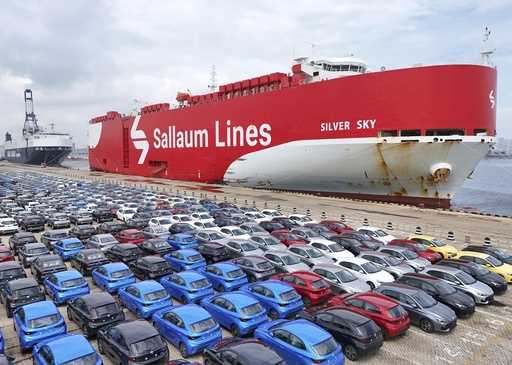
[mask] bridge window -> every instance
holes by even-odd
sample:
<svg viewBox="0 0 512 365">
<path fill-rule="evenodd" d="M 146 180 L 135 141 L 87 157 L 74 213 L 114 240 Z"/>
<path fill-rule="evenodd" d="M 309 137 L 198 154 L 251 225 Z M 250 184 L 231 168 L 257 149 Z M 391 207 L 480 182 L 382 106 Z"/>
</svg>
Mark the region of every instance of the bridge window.
<svg viewBox="0 0 512 365">
<path fill-rule="evenodd" d="M 382 137 L 394 137 L 398 136 L 398 131 L 396 130 L 384 130 L 379 132 L 381 138 Z"/>
<path fill-rule="evenodd" d="M 465 135 L 465 133 L 463 129 L 429 129 L 427 130 L 426 131 L 426 135 L 429 136 L 442 136 L 461 135 Z"/>
<path fill-rule="evenodd" d="M 400 132 L 400 136 L 407 136 L 405 137 L 414 136 L 419 136 L 421 135 L 421 131 L 419 130 L 401 130 Z"/>
<path fill-rule="evenodd" d="M 485 129 L 474 129 L 473 134 L 476 135 L 483 134 L 487 134 L 487 130 Z"/>
</svg>

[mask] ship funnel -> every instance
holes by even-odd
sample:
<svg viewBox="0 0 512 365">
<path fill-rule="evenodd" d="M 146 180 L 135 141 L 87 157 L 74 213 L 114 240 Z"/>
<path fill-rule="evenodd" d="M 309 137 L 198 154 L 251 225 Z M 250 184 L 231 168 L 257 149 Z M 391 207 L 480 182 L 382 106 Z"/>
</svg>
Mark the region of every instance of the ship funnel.
<svg viewBox="0 0 512 365">
<path fill-rule="evenodd" d="M 12 137 L 10 133 L 8 132 L 6 132 L 5 137 L 5 142 L 12 142 Z"/>
<path fill-rule="evenodd" d="M 437 163 L 433 164 L 430 168 L 430 173 L 435 183 L 436 182 L 445 181 L 450 175 L 452 171 L 452 167 L 451 164 L 442 162 L 441 163 Z"/>
</svg>

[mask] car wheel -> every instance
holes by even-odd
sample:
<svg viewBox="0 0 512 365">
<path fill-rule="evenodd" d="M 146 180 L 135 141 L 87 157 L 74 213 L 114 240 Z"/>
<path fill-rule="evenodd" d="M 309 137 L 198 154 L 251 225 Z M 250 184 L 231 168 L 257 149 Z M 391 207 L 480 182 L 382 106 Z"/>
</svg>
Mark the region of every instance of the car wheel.
<svg viewBox="0 0 512 365">
<path fill-rule="evenodd" d="M 352 345 L 348 344 L 343 347 L 343 351 L 345 355 L 348 359 L 352 361 L 356 361 L 358 359 L 359 355 L 356 348 Z"/>
<path fill-rule="evenodd" d="M 12 318 L 13 314 L 11 309 L 9 305 L 7 304 L 9 303 L 6 303 L 6 307 L 5 305 L 7 316 L 8 318 Z"/>
<path fill-rule="evenodd" d="M 251 283 L 253 283 L 257 281 L 257 279 L 252 275 L 248 275 L 248 281 Z"/>
<path fill-rule="evenodd" d="M 270 309 L 268 313 L 268 315 L 272 321 L 273 320 L 279 319 L 279 316 L 278 312 L 273 309 Z"/>
<path fill-rule="evenodd" d="M 186 296 L 182 295 L 184 296 L 181 296 L 180 300 L 182 303 L 183 304 L 187 304 L 187 300 Z"/>
<path fill-rule="evenodd" d="M 369 281 L 369 282 L 366 283 L 369 285 L 369 286 L 371 290 L 374 290 L 375 289 L 375 285 L 374 283 Z"/>
<path fill-rule="evenodd" d="M 225 290 L 225 289 L 220 283 L 217 287 L 217 291 L 220 292 L 224 292 Z"/>
<path fill-rule="evenodd" d="M 303 297 L 303 302 L 305 307 L 310 307 L 312 304 L 310 299 L 306 297 L 304 299 Z"/>
<path fill-rule="evenodd" d="M 104 355 L 105 353 L 103 342 L 102 340 L 98 340 L 98 350 L 100 354 Z"/>
<path fill-rule="evenodd" d="M 428 333 L 429 333 L 433 332 L 434 328 L 434 326 L 432 322 L 430 320 L 426 319 L 422 319 L 420 322 L 420 328 L 424 331 Z"/>
<path fill-rule="evenodd" d="M 238 326 L 234 325 L 232 325 L 230 329 L 233 337 L 238 337 L 240 336 L 240 332 Z"/>
<path fill-rule="evenodd" d="M 67 307 L 67 314 L 68 318 L 70 321 L 74 321 L 72 314 L 72 313 L 69 307 Z"/>
<path fill-rule="evenodd" d="M 188 354 L 186 346 L 185 347 L 184 343 L 180 343 L 179 345 L 179 349 L 180 353 L 183 358 L 187 358 L 188 356 Z"/>
</svg>

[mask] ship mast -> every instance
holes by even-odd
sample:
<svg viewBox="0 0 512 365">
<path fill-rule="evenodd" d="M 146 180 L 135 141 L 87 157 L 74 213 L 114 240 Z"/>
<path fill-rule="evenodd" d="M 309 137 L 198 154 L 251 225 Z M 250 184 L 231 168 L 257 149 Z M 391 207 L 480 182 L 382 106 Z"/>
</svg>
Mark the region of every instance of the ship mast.
<svg viewBox="0 0 512 365">
<path fill-rule="evenodd" d="M 485 27 L 483 41 L 481 51 L 480 53 L 482 58 L 482 63 L 489 66 L 494 67 L 494 65 L 491 60 L 491 56 L 495 51 L 496 50 L 493 46 L 490 40 L 491 30 L 487 27 Z"/>
<path fill-rule="evenodd" d="M 214 65 L 212 65 L 210 75 L 210 83 L 208 86 L 209 90 L 213 93 L 213 92 L 217 91 L 217 81 L 216 77 L 217 75 L 216 70 L 216 66 Z"/>
<path fill-rule="evenodd" d="M 25 119 L 23 131 L 23 136 L 33 135 L 39 131 L 39 127 L 37 123 L 37 119 L 34 112 L 32 92 L 29 88 L 24 91 L 25 109 Z"/>
</svg>

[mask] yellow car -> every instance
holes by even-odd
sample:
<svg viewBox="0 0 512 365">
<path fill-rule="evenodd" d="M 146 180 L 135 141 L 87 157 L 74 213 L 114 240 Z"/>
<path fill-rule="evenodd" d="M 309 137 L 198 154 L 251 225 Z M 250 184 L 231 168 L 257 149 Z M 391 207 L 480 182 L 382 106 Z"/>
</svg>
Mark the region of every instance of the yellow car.
<svg viewBox="0 0 512 365">
<path fill-rule="evenodd" d="M 512 283 L 512 265 L 504 263 L 498 259 L 494 257 L 484 253 L 469 251 L 463 251 L 458 252 L 460 253 L 455 257 L 458 259 L 474 262 L 481 265 L 485 267 L 489 270 L 503 277 L 508 283 Z"/>
<path fill-rule="evenodd" d="M 408 237 L 408 240 L 412 240 L 423 244 L 428 246 L 431 250 L 438 253 L 442 255 L 444 259 L 449 259 L 453 258 L 457 255 L 458 251 L 455 247 L 448 245 L 440 240 L 431 236 L 425 235 L 412 235 Z"/>
</svg>

